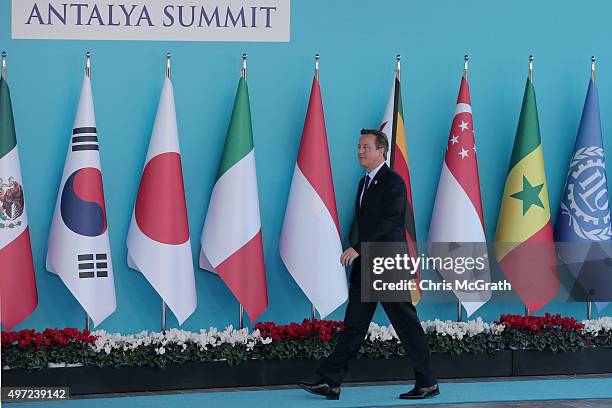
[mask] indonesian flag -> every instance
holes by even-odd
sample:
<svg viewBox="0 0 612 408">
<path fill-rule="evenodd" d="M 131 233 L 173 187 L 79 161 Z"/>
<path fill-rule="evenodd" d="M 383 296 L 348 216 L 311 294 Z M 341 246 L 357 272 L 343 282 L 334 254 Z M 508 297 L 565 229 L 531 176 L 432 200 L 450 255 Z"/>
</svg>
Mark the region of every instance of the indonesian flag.
<svg viewBox="0 0 612 408">
<path fill-rule="evenodd" d="M 1 320 L 7 330 L 10 330 L 30 315 L 38 304 L 37 292 L 28 225 L 28 221 L 24 201 L 23 182 L 21 176 L 19 157 L 9 89 L 5 80 L 0 77 L 0 235 L 0 282 Z"/>
<path fill-rule="evenodd" d="M 106 213 L 96 125 L 90 79 L 85 75 L 57 199 L 48 241 L 46 264 L 47 270 L 58 275 L 94 322 L 94 328 L 116 310 L 115 289 Z"/>
<path fill-rule="evenodd" d="M 416 245 L 416 234 L 413 209 L 413 203 L 411 189 L 410 176 L 407 151 L 406 134 L 403 116 L 403 112 L 400 81 L 396 75 L 390 94 L 380 130 L 386 134 L 389 140 L 390 151 L 387 157 L 387 165 L 401 176 L 405 183 L 407 191 L 407 202 L 405 218 L 405 231 L 409 254 L 415 260 L 418 256 Z M 420 301 L 420 291 L 415 289 L 411 291 L 411 302 L 415 305 Z M 416 270 L 417 282 L 420 277 L 420 271 Z"/>
<path fill-rule="evenodd" d="M 128 266 L 142 273 L 175 315 L 180 326 L 194 312 L 197 304 L 194 272 L 185 197 L 181 160 L 172 83 L 169 78 L 165 78 L 163 85 L 153 130 L 137 195 L 127 239 Z"/>
<path fill-rule="evenodd" d="M 452 252 L 447 252 L 441 247 L 446 243 L 457 243 L 461 254 L 465 251 L 472 252 L 468 255 L 475 257 L 486 254 L 486 243 L 475 141 L 470 94 L 467 80 L 463 76 L 461 83 L 454 116 L 452 123 L 446 152 L 440 176 L 429 233 L 430 256 L 453 256 Z M 488 301 L 492 292 L 468 294 L 454 291 L 466 310 L 468 317 L 484 304 L 485 300 L 470 300 L 484 295 Z M 467 279 L 467 276 L 459 277 L 452 271 L 438 271 L 446 278 L 445 272 L 449 274 L 448 280 Z M 485 278 L 490 282 L 490 271 L 486 262 Z M 480 245 L 464 245 L 467 243 L 483 243 Z"/>
<path fill-rule="evenodd" d="M 535 92 L 532 82 L 528 78 L 526 86 L 501 206 L 495 238 L 495 251 L 497 260 L 503 272 L 530 312 L 535 313 L 554 298 L 560 287 L 556 266 L 556 252 L 554 243 L 539 126 Z"/>
<path fill-rule="evenodd" d="M 255 321 L 268 308 L 268 300 L 262 241 L 255 159 L 248 91 L 246 79 L 240 78 L 235 101 L 215 184 L 212 193 L 201 237 L 200 267 L 218 274 L 246 311 L 251 321 Z"/>
<path fill-rule="evenodd" d="M 339 263 L 342 252 L 336 203 L 328 147 L 323 108 L 319 83 L 316 77 L 313 82 L 300 146 L 292 180 L 279 246 L 281 257 L 289 272 L 311 302 L 319 312 L 322 320 L 348 299 L 348 293 L 345 268 Z"/>
</svg>

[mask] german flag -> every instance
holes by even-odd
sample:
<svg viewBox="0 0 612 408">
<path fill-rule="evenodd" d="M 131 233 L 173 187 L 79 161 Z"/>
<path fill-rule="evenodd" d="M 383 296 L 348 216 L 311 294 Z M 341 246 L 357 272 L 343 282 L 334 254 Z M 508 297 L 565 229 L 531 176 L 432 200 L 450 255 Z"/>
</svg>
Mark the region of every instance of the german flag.
<svg viewBox="0 0 612 408">
<path fill-rule="evenodd" d="M 540 133 L 535 93 L 533 83 L 528 78 L 526 86 L 517 130 L 502 201 L 495 238 L 495 255 L 502 271 L 530 312 L 535 313 L 554 298 L 559 289 L 559 282 L 556 266 L 556 259 Z"/>
</svg>

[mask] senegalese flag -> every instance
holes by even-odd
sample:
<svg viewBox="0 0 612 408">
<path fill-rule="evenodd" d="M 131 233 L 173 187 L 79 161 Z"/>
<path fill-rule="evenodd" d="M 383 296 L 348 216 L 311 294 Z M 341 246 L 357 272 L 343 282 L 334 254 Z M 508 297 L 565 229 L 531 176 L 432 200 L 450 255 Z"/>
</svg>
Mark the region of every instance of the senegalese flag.
<svg viewBox="0 0 612 408">
<path fill-rule="evenodd" d="M 4 78 L 0 78 L 0 283 L 1 321 L 7 330 L 10 330 L 29 316 L 37 306 L 38 300 L 27 215 L 24 200 L 24 194 L 14 122 L 9 89 Z"/>
<path fill-rule="evenodd" d="M 418 257 L 416 245 L 416 234 L 414 218 L 413 206 L 407 150 L 406 135 L 403 114 L 400 80 L 396 74 L 390 94 L 382 123 L 379 129 L 386 134 L 389 140 L 390 151 L 387 157 L 387 164 L 402 177 L 405 183 L 407 191 L 407 202 L 405 218 L 405 230 L 407 243 L 410 256 L 414 258 Z M 411 291 L 411 301 L 415 305 L 420 301 L 420 291 L 415 289 Z M 416 271 L 418 281 L 420 274 L 419 270 Z"/>
<path fill-rule="evenodd" d="M 217 273 L 246 311 L 252 323 L 268 308 L 267 284 L 265 272 L 255 156 L 247 82 L 241 77 L 239 84 L 218 172 L 206 216 L 201 238 L 201 248 L 199 265 L 203 269 Z"/>
<path fill-rule="evenodd" d="M 556 258 L 547 189 L 535 94 L 533 83 L 528 78 L 525 90 L 520 116 L 500 210 L 495 238 L 495 255 L 502 271 L 530 312 L 535 313 L 554 298 L 559 289 L 559 282 L 556 266 Z"/>
</svg>

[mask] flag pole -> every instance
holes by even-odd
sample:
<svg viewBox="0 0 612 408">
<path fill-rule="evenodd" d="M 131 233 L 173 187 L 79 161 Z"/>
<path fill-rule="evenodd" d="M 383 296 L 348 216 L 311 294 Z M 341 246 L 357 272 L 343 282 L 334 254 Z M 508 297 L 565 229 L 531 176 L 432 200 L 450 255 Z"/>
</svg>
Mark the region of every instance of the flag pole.
<svg viewBox="0 0 612 408">
<path fill-rule="evenodd" d="M 467 82 L 468 78 L 468 69 L 469 55 L 465 53 L 464 58 L 464 64 L 463 77 L 466 82 Z M 462 314 L 463 310 L 461 301 L 457 301 L 457 321 L 461 323 L 463 319 Z"/>
<path fill-rule="evenodd" d="M 533 55 L 530 55 L 529 58 L 529 81 L 532 82 L 533 82 L 533 63 L 534 59 Z M 529 306 L 525 305 L 524 314 L 525 316 L 529 316 L 530 312 L 528 307 Z"/>
<path fill-rule="evenodd" d="M 247 77 L 247 54 L 243 52 L 242 59 L 242 63 L 241 76 L 245 81 Z M 240 329 L 244 328 L 244 308 L 242 304 L 240 302 L 239 313 L 239 329 Z"/>
<path fill-rule="evenodd" d="M 166 330 L 166 304 L 162 297 L 161 319 L 161 329 L 163 334 L 165 334 Z M 166 56 L 166 63 L 165 72 L 166 78 L 170 80 L 171 78 L 171 53 L 167 51 Z"/>
<path fill-rule="evenodd" d="M 319 66 L 320 56 L 317 52 L 317 54 L 315 54 L 315 78 L 317 82 L 319 79 Z M 311 301 L 311 318 L 313 322 L 316 318 L 316 309 L 315 305 Z"/>
<path fill-rule="evenodd" d="M 91 55 L 90 51 L 87 51 L 86 54 L 85 74 L 89 80 L 90 78 L 91 80 L 91 60 L 90 62 Z M 85 313 L 85 329 L 89 331 L 90 329 L 90 318 L 86 310 Z"/>
<path fill-rule="evenodd" d="M 90 62 L 91 55 L 90 51 L 87 51 L 86 54 L 86 60 L 85 73 L 87 77 L 87 78 L 91 79 L 91 60 Z"/>
<path fill-rule="evenodd" d="M 2 51 L 1 57 L 2 57 L 1 71 L 1 75 L 2 79 L 6 80 L 6 57 L 7 55 L 6 51 Z"/>
<path fill-rule="evenodd" d="M 242 65 L 241 74 L 242 78 L 246 80 L 247 76 L 247 54 L 245 53 L 243 53 L 242 58 Z"/>
<path fill-rule="evenodd" d="M 401 79 L 400 68 L 401 70 L 401 56 L 402 55 L 398 54 L 396 56 L 396 77 L 398 81 Z"/>
<path fill-rule="evenodd" d="M 165 71 L 166 73 L 166 77 L 169 79 L 171 79 L 171 54 L 172 53 L 168 52 L 166 54 L 166 67 Z"/>
<path fill-rule="evenodd" d="M 591 79 L 594 83 L 595 81 L 595 63 L 596 59 L 594 55 L 591 58 Z M 592 301 L 589 300 L 587 303 L 587 319 L 592 319 Z"/>
</svg>

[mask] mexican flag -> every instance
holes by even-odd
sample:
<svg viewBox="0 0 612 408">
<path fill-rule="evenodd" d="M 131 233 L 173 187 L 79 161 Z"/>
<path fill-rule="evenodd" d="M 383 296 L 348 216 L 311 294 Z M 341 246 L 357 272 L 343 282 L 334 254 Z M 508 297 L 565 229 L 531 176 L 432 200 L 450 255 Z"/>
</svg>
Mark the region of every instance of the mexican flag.
<svg viewBox="0 0 612 408">
<path fill-rule="evenodd" d="M 251 321 L 255 321 L 268 307 L 267 287 L 264 263 L 255 158 L 247 82 L 241 77 L 239 84 L 216 180 L 212 193 L 201 237 L 200 267 L 218 274 L 246 311 Z"/>
<path fill-rule="evenodd" d="M 30 315 L 37 306 L 38 301 L 27 216 L 24 203 L 24 195 L 16 137 L 9 88 L 3 77 L 0 81 L 0 266 L 0 280 L 1 320 L 7 330 L 10 330 Z"/>
<path fill-rule="evenodd" d="M 554 298 L 559 289 L 559 282 L 556 266 L 556 257 L 551 220 L 536 102 L 535 92 L 532 82 L 528 78 L 525 91 L 519 121 L 499 215 L 495 239 L 495 252 L 498 263 L 515 290 L 530 312 L 535 313 Z"/>
</svg>

